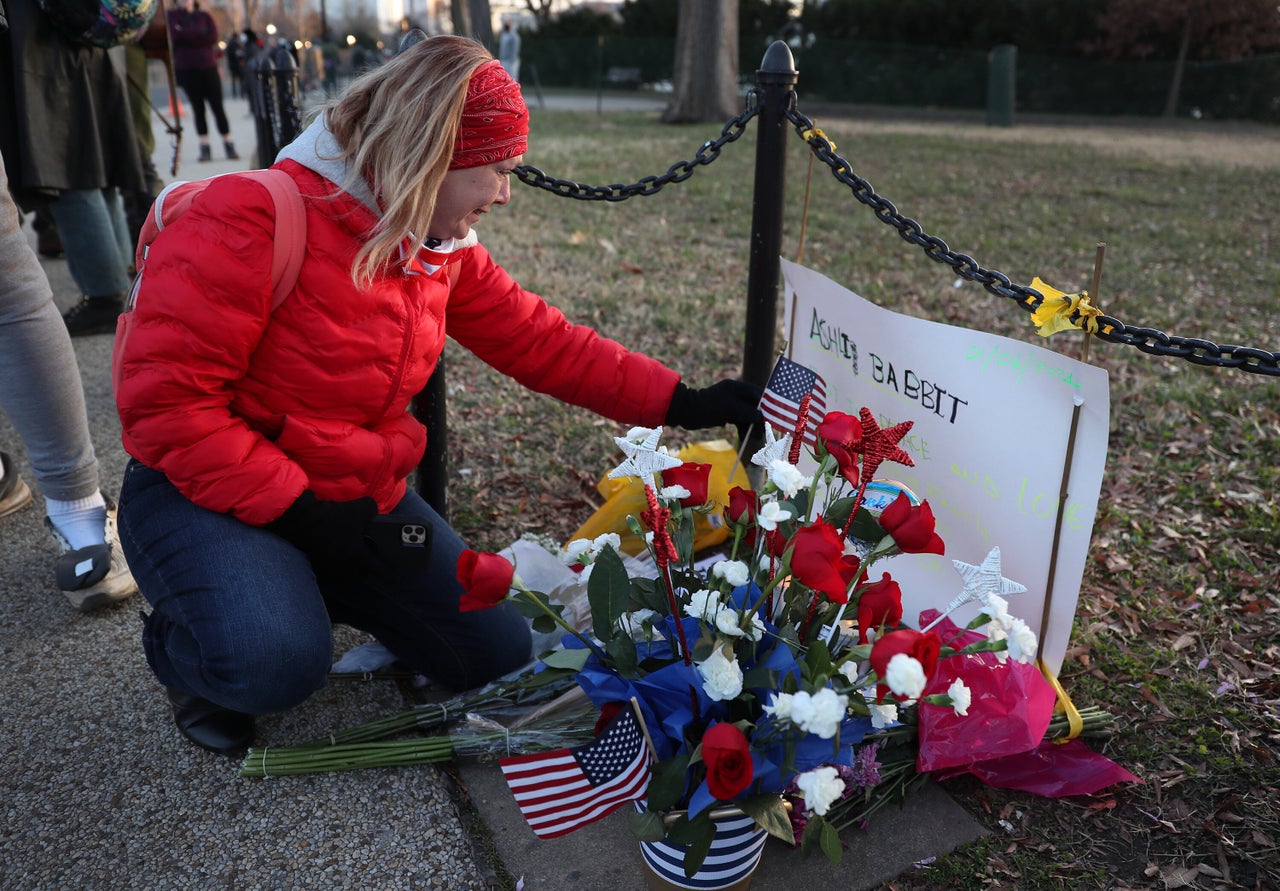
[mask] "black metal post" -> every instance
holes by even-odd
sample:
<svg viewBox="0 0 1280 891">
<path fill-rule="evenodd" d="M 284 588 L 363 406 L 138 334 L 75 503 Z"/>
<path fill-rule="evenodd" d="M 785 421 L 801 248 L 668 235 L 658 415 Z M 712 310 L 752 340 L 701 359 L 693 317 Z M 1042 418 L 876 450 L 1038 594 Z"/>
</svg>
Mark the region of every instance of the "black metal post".
<svg viewBox="0 0 1280 891">
<path fill-rule="evenodd" d="M 415 479 L 415 490 L 444 520 L 448 521 L 448 434 L 446 396 L 447 395 L 445 357 L 442 353 L 436 367 L 423 390 L 418 393 L 413 402 L 413 414 L 427 429 L 427 445 L 423 456 L 418 464 Z"/>
<path fill-rule="evenodd" d="M 788 122 L 786 116 L 798 78 L 791 50 L 785 42 L 778 40 L 767 49 L 757 76 L 759 91 L 759 109 L 756 116 L 757 138 L 747 292 L 746 328 L 744 342 L 743 379 L 762 385 L 766 383 L 774 362 L 785 184 L 785 169 Z M 748 455 L 763 441 L 763 430 L 752 433 Z"/>
</svg>

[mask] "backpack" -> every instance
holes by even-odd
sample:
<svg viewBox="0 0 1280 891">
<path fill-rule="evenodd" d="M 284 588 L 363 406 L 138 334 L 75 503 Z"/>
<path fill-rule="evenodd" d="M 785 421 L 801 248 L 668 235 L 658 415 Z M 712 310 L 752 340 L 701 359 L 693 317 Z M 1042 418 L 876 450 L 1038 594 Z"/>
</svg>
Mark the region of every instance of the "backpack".
<svg viewBox="0 0 1280 891">
<path fill-rule="evenodd" d="M 286 172 L 276 169 L 258 169 L 221 175 L 248 177 L 256 180 L 268 189 L 275 207 L 275 227 L 271 270 L 272 294 L 271 312 L 275 311 L 294 289 L 305 254 L 306 234 L 305 207 L 295 182 Z M 146 259 L 152 244 L 161 231 L 184 213 L 216 176 L 200 180 L 174 182 L 167 186 L 155 200 L 142 225 L 135 253 L 136 274 L 124 311 L 118 317 L 111 364 L 112 392 L 118 392 L 123 357 L 133 324 L 133 310 L 143 284 Z"/>
<path fill-rule="evenodd" d="M 158 7 L 157 0 L 38 0 L 38 4 L 60 32 L 73 42 L 108 48 L 132 41 L 148 27 Z"/>
</svg>

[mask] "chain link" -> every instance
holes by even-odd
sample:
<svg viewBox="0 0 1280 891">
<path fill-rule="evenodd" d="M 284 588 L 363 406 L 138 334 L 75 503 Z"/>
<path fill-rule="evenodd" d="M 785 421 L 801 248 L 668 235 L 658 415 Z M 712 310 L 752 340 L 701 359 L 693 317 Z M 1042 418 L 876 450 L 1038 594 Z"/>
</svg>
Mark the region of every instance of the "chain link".
<svg viewBox="0 0 1280 891">
<path fill-rule="evenodd" d="M 677 162 L 669 167 L 665 174 L 647 176 L 632 184 L 590 185 L 550 177 L 538 168 L 526 165 L 516 168 L 514 172 L 520 181 L 527 185 L 543 189 L 559 196 L 585 200 L 617 202 L 633 197 L 653 195 L 669 184 L 682 182 L 690 178 L 698 166 L 709 165 L 717 159 L 725 145 L 743 136 L 747 123 L 758 113 L 757 92 L 753 90 L 749 95 L 744 111 L 726 123 L 719 138 L 704 142 L 696 151 L 694 160 Z"/>
<path fill-rule="evenodd" d="M 1043 295 L 1028 286 L 1016 284 L 998 270 L 984 268 L 970 256 L 950 250 L 942 239 L 926 233 L 918 222 L 901 214 L 891 202 L 876 193 L 870 183 L 853 172 L 849 162 L 835 153 L 831 144 L 815 125 L 792 104 L 785 113 L 814 155 L 829 166 L 838 180 L 849 186 L 857 200 L 871 208 L 880 220 L 895 228 L 903 239 L 920 247 L 929 258 L 952 267 L 958 276 L 980 284 L 991 293 L 1014 301 L 1028 313 L 1033 313 L 1044 301 Z M 1130 327 L 1115 318 L 1103 315 L 1097 318 L 1097 337 L 1105 341 L 1133 346 L 1146 353 L 1183 359 L 1194 364 L 1238 369 L 1263 375 L 1280 376 L 1280 353 L 1249 347 L 1216 344 L 1204 339 L 1179 337 L 1155 329 Z"/>
</svg>

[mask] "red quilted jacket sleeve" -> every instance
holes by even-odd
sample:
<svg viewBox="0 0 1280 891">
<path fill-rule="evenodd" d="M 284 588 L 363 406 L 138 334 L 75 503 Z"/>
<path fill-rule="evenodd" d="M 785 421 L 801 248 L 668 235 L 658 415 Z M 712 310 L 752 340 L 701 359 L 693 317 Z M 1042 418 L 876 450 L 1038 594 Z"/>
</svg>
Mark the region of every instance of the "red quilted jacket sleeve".
<svg viewBox="0 0 1280 891">
<path fill-rule="evenodd" d="M 528 387 L 622 423 L 649 426 L 661 425 L 680 375 L 652 358 L 629 350 L 585 326 L 571 324 L 560 311 L 514 281 L 481 246 L 475 246 L 457 264 L 448 266 L 453 283 L 447 311 L 447 334 L 491 366 Z"/>
</svg>

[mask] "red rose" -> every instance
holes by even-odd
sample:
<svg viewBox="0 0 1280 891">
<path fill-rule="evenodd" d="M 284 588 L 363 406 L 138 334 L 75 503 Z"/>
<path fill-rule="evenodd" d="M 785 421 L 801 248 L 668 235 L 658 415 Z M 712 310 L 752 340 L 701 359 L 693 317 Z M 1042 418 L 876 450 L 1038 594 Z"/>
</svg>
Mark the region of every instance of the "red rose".
<svg viewBox="0 0 1280 891">
<path fill-rule="evenodd" d="M 747 738 L 735 724 L 721 721 L 707 730 L 702 739 L 702 759 L 707 771 L 708 790 L 717 800 L 724 801 L 731 800 L 747 788 L 753 779 L 753 765 Z"/>
<path fill-rule="evenodd" d="M 913 506 L 906 494 L 900 492 L 894 502 L 884 509 L 879 518 L 879 523 L 886 533 L 892 537 L 902 553 L 922 553 L 943 554 L 945 550 L 944 541 L 935 533 L 935 519 L 928 502 L 923 502 L 917 506 Z"/>
<path fill-rule="evenodd" d="M 744 489 L 740 487 L 735 487 L 729 491 L 729 507 L 723 512 L 726 522 L 742 525 L 748 524 L 754 521 L 758 510 L 758 495 L 754 491 Z"/>
<path fill-rule="evenodd" d="M 681 505 L 687 507 L 700 507 L 706 504 L 708 497 L 711 464 L 686 462 L 677 467 L 661 471 L 664 486 L 681 486 L 690 491 L 690 495 L 679 500 Z"/>
<path fill-rule="evenodd" d="M 863 588 L 859 597 L 857 617 L 861 644 L 866 644 L 868 629 L 898 624 L 901 619 L 903 611 L 901 600 L 902 593 L 897 582 L 891 579 L 888 573 L 884 573 L 881 580 Z"/>
<path fill-rule="evenodd" d="M 825 595 L 834 602 L 846 604 L 848 597 L 848 585 L 858 572 L 857 560 L 850 562 L 844 559 L 843 541 L 835 526 L 820 520 L 796 531 L 791 540 L 792 553 L 790 566 L 792 573 L 802 584 Z"/>
<path fill-rule="evenodd" d="M 931 631 L 923 633 L 913 629 L 903 629 L 886 634 L 874 643 L 870 657 L 871 666 L 882 682 L 877 685 L 877 702 L 881 702 L 889 690 L 887 684 L 883 683 L 889 663 L 896 654 L 903 653 L 915 659 L 922 665 L 926 680 L 931 679 L 935 672 L 941 648 L 941 641 L 937 634 Z"/>
<path fill-rule="evenodd" d="M 459 611 L 464 612 L 489 609 L 505 600 L 510 590 L 514 574 L 514 567 L 508 560 L 496 554 L 476 552 L 468 549 L 463 551 L 457 565 L 457 579 L 466 591 L 459 603 Z"/>
<path fill-rule="evenodd" d="M 859 456 L 862 450 L 863 426 L 859 418 L 842 412 L 835 411 L 826 413 L 817 430 L 817 435 L 828 452 L 836 459 L 841 475 L 856 487 L 859 483 Z"/>
<path fill-rule="evenodd" d="M 618 701 L 604 703 L 600 708 L 600 714 L 594 728 L 593 734 L 598 737 L 609 725 L 619 712 L 628 706 L 626 703 Z"/>
</svg>

